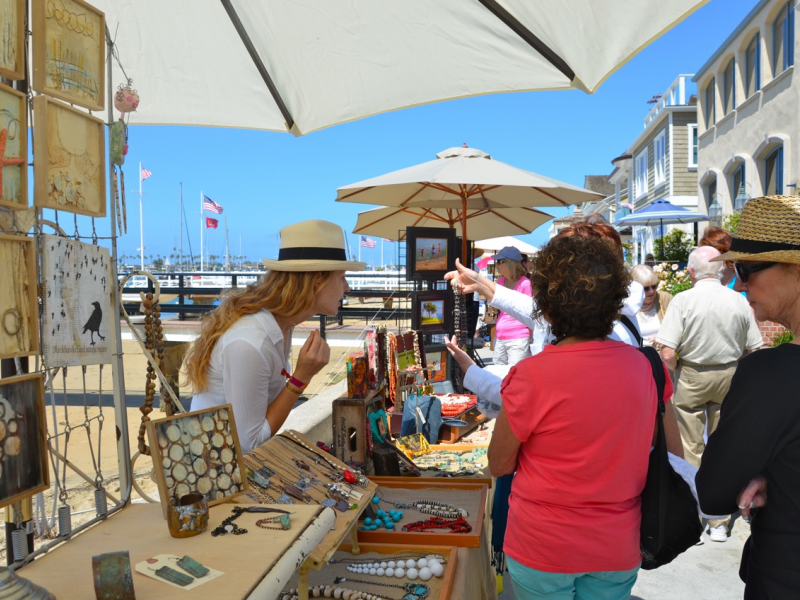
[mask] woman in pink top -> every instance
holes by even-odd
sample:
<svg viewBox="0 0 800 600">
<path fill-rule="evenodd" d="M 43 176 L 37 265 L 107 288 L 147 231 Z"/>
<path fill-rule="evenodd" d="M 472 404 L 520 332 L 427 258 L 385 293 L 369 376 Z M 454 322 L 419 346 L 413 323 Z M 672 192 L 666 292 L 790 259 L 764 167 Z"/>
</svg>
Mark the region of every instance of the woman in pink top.
<svg viewBox="0 0 800 600">
<path fill-rule="evenodd" d="M 512 368 L 502 387 L 503 404 L 489 449 L 489 464 L 493 477 L 515 472 L 504 551 L 517 598 L 565 598 L 615 600 L 629 598 L 640 565 L 639 532 L 641 517 L 640 495 L 644 486 L 655 421 L 656 387 L 648 360 L 636 347 L 606 339 L 628 293 L 629 276 L 616 249 L 606 240 L 577 235 L 552 239 L 533 259 L 532 289 L 537 300 L 536 314 L 549 322 L 558 342 Z M 669 451 L 681 456 L 682 450 L 672 407 L 668 402 L 665 420 Z M 672 396 L 672 387 L 668 376 L 664 402 Z"/>
<path fill-rule="evenodd" d="M 530 356 L 530 331 L 527 326 L 518 321 L 506 313 L 501 311 L 498 316 L 496 324 L 496 335 L 493 359 L 493 364 L 513 366 L 523 359 Z M 497 272 L 501 275 L 496 283 L 530 296 L 532 291 L 526 268 L 522 263 L 522 255 L 518 249 L 510 245 L 500 250 L 494 258 Z"/>
</svg>

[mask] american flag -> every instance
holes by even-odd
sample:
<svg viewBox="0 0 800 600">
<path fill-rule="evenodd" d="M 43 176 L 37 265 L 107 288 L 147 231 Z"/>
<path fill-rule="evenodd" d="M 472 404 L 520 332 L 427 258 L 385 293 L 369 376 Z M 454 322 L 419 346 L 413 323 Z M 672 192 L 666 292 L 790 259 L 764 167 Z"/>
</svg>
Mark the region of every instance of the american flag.
<svg viewBox="0 0 800 600">
<path fill-rule="evenodd" d="M 152 174 L 149 170 L 142 168 L 141 167 L 140 174 L 140 180 L 143 181 L 152 175 Z"/>
<path fill-rule="evenodd" d="M 223 214 L 223 207 L 215 202 L 211 199 L 204 195 L 204 200 L 203 209 L 218 214 Z"/>
<path fill-rule="evenodd" d="M 218 220 L 214 219 L 215 218 L 206 217 L 206 228 L 210 228 L 217 229 L 218 225 Z"/>
<path fill-rule="evenodd" d="M 372 239 L 365 236 L 360 236 L 360 246 L 362 247 L 371 248 L 375 248 L 376 246 L 376 241 Z"/>
</svg>

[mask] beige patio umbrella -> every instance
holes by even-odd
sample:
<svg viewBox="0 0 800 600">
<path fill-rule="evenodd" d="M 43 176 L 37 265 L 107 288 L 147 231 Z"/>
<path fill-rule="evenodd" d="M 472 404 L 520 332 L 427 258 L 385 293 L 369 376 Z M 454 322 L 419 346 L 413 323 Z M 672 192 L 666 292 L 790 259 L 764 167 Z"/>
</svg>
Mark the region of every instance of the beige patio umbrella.
<svg viewBox="0 0 800 600">
<path fill-rule="evenodd" d="M 393 212 L 381 213 L 374 211 L 370 223 L 364 222 L 363 227 L 373 227 L 393 214 L 405 213 L 411 217 L 407 220 L 399 220 L 418 226 L 431 226 L 437 222 L 447 227 L 452 227 L 461 222 L 462 256 L 466 256 L 467 239 L 482 239 L 488 237 L 528 233 L 553 216 L 534 211 L 532 207 L 563 207 L 573 204 L 601 199 L 603 195 L 518 168 L 493 159 L 486 152 L 464 146 L 441 151 L 434 160 L 337 189 L 337 201 L 375 204 L 393 208 Z M 475 219 L 487 215 L 486 228 L 478 227 Z M 526 209 L 512 214 L 503 212 L 511 209 Z M 529 228 L 543 214 L 544 220 Z M 470 219 L 475 223 L 468 227 Z"/>
<path fill-rule="evenodd" d="M 566 89 L 594 92 L 610 74 L 709 0 L 636 1 L 632 0 L 326 0 L 91 0 L 103 12 L 121 64 L 112 59 L 114 85 L 132 76 L 142 101 L 130 124 L 177 124 L 289 131 L 298 135 L 384 112 L 440 101 L 492 93 Z M 502 115 L 497 115 L 498 126 L 505 126 Z"/>
</svg>

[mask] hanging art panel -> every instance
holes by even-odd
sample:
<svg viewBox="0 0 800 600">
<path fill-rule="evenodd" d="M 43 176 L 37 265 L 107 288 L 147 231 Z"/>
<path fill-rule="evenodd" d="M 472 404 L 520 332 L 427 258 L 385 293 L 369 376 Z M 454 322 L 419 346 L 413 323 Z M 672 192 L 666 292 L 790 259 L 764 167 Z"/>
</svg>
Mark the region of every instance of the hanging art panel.
<svg viewBox="0 0 800 600">
<path fill-rule="evenodd" d="M 92 110 L 104 110 L 105 74 L 105 14 L 81 0 L 34 0 L 32 4 L 33 24 L 33 88 L 37 91 Z"/>
<path fill-rule="evenodd" d="M 225 502 L 248 491 L 247 478 L 231 405 L 227 404 L 218 407 L 176 415 L 157 421 L 148 421 L 146 426 L 164 518 L 167 519 L 167 506 L 176 504 L 181 497 L 194 492 L 202 494 L 210 506 Z"/>
<path fill-rule="evenodd" d="M 14 80 L 20 80 L 24 78 L 23 54 L 24 32 L 24 0 L 0 0 L 0 24 L 2 24 L 0 31 L 0 76 Z"/>
<path fill-rule="evenodd" d="M 41 374 L 14 377 L 0 380 L 0 507 L 4 507 L 49 488 L 49 474 L 46 451 L 46 431 L 43 382 Z"/>
<path fill-rule="evenodd" d="M 112 284 L 109 253 L 108 249 L 57 236 L 43 235 L 41 239 L 42 256 L 43 302 L 42 327 L 43 353 L 47 366 L 52 367 L 108 363 L 112 361 L 114 319 L 116 315 L 112 307 Z"/>
<path fill-rule="evenodd" d="M 34 240 L 25 236 L 0 234 L 0 300 L 0 358 L 10 358 L 19 356 L 36 354 L 39 349 L 39 337 L 36 280 L 35 251 Z"/>
<path fill-rule="evenodd" d="M 0 84 L 0 163 L 2 167 L 0 174 L 0 206 L 16 209 L 24 209 L 28 207 L 27 179 L 27 125 L 26 96 L 10 87 Z"/>
<path fill-rule="evenodd" d="M 39 207 L 66 211 L 96 217 L 106 217 L 105 137 L 103 121 L 65 104 L 40 95 L 34 98 L 34 145 L 44 158 L 34 161 L 34 204 Z"/>
</svg>

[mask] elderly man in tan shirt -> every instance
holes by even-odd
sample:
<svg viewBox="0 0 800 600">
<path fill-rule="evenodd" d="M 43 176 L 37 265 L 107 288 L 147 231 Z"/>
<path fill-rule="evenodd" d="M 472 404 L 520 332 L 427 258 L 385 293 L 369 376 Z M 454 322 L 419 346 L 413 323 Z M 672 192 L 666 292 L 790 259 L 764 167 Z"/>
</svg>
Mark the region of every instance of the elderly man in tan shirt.
<svg viewBox="0 0 800 600">
<path fill-rule="evenodd" d="M 709 245 L 695 250 L 689 255 L 688 270 L 694 287 L 675 296 L 666 312 L 656 339 L 663 347 L 661 354 L 668 367 L 674 371 L 677 379 L 673 402 L 683 443 L 685 459 L 698 468 L 705 445 L 703 434 L 706 429 L 711 436 L 718 423 L 721 404 L 728 391 L 738 360 L 763 344 L 753 313 L 744 296 L 722 285 L 723 262 L 708 262 L 720 253 Z M 727 520 L 709 521 L 710 537 L 713 541 L 727 541 Z"/>
</svg>

